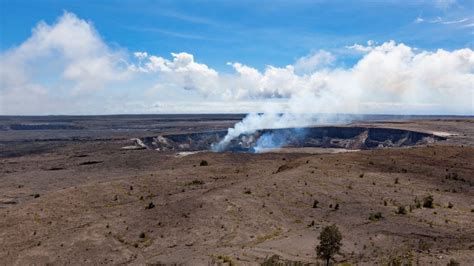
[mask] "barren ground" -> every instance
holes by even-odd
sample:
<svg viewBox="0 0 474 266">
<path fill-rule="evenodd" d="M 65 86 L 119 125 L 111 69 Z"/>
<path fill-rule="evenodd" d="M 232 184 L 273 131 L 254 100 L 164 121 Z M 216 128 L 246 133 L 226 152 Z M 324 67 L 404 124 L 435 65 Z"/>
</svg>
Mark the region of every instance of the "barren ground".
<svg viewBox="0 0 474 266">
<path fill-rule="evenodd" d="M 464 265 L 474 265 L 474 118 L 425 118 L 379 121 L 360 121 L 353 124 L 407 129 L 450 134 L 447 141 L 422 146 L 337 153 L 291 149 L 283 153 L 273 152 L 258 154 L 201 152 L 180 157 L 176 153 L 148 150 L 122 150 L 123 146 L 129 145 L 131 137 L 151 136 L 166 132 L 188 132 L 226 128 L 239 120 L 240 116 L 183 117 L 158 118 L 148 117 L 89 119 L 74 122 L 84 128 L 66 129 L 8 130 L 8 124 L 37 122 L 38 118 L 1 118 L 0 145 L 0 262 L 7 265 L 44 264 L 184 264 L 188 265 L 230 263 L 238 265 L 259 264 L 273 254 L 288 262 L 316 263 L 315 248 L 318 243 L 317 236 L 325 225 L 336 224 L 343 234 L 342 252 L 335 257 L 336 262 L 362 265 L 385 264 L 397 260 L 422 265 L 446 265 L 452 258 Z M 430 194 L 434 199 L 434 208 L 419 207 L 416 203 Z M 382 219 L 368 219 L 378 211 L 382 214 Z M 406 208 L 407 214 L 397 214 L 400 205 Z M 110 128 L 125 122 L 129 128 Z"/>
</svg>

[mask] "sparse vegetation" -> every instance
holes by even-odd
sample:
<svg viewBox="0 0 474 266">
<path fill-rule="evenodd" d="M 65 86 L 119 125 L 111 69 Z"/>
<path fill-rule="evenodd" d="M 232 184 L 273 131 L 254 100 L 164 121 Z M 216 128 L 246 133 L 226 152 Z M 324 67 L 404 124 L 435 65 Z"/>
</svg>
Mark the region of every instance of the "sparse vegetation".
<svg viewBox="0 0 474 266">
<path fill-rule="evenodd" d="M 196 179 L 192 181 L 187 184 L 188 185 L 202 185 L 206 183 L 202 180 Z"/>
<path fill-rule="evenodd" d="M 226 262 L 229 266 L 234 266 L 235 264 L 232 259 L 228 256 L 224 255 L 219 255 L 218 254 L 217 259 L 222 261 L 225 265 Z"/>
<path fill-rule="evenodd" d="M 429 251 L 429 250 L 432 246 L 432 244 L 428 242 L 421 239 L 420 238 L 418 245 L 418 249 L 422 251 Z"/>
<path fill-rule="evenodd" d="M 383 216 L 381 212 L 378 212 L 370 214 L 369 219 L 369 220 L 373 221 L 377 221 L 383 219 Z"/>
<path fill-rule="evenodd" d="M 269 257 L 267 256 L 261 266 L 282 266 L 286 265 L 297 266 L 302 266 L 307 264 L 300 261 L 293 261 L 285 260 L 279 256 L 277 255 L 273 255 Z"/>
<path fill-rule="evenodd" d="M 147 209 L 151 209 L 155 207 L 154 203 L 152 202 L 151 202 L 144 208 Z"/>
<path fill-rule="evenodd" d="M 407 253 L 402 255 L 396 256 L 392 256 L 390 257 L 388 263 L 385 265 L 392 266 L 409 266 L 414 265 L 413 260 L 413 254 L 410 252 Z"/>
<path fill-rule="evenodd" d="M 399 206 L 396 213 L 398 214 L 405 215 L 407 212 L 405 206 L 401 206 L 403 205 Z"/>
<path fill-rule="evenodd" d="M 434 208 L 434 203 L 433 205 L 434 200 L 432 195 L 429 195 L 423 199 L 423 207 L 426 208 Z"/>
<path fill-rule="evenodd" d="M 329 265 L 330 261 L 336 253 L 338 253 L 342 245 L 342 236 L 339 230 L 336 225 L 332 225 L 324 228 L 321 233 L 319 237 L 320 243 L 316 248 L 317 256 L 320 258 L 325 260 L 327 266 Z"/>
<path fill-rule="evenodd" d="M 450 260 L 447 265 L 448 266 L 459 266 L 460 264 L 457 260 L 453 259 L 450 259 Z"/>
<path fill-rule="evenodd" d="M 314 200 L 312 208 L 318 208 L 319 201 L 318 200 Z"/>
<path fill-rule="evenodd" d="M 208 166 L 208 162 L 205 160 L 201 160 L 200 164 L 198 165 L 203 166 Z"/>
<path fill-rule="evenodd" d="M 458 174 L 455 172 L 451 173 L 446 174 L 445 178 L 448 180 L 450 179 L 453 180 L 458 180 Z"/>
<path fill-rule="evenodd" d="M 417 198 L 416 197 L 414 201 L 415 203 L 415 207 L 419 209 L 420 207 L 421 209 L 421 203 L 419 199 Z"/>
</svg>

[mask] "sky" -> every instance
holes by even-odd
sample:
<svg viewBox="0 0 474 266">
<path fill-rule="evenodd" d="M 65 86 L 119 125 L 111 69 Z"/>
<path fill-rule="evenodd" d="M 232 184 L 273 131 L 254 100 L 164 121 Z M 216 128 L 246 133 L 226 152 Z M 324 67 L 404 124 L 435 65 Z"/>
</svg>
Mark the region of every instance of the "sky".
<svg viewBox="0 0 474 266">
<path fill-rule="evenodd" d="M 50 1 L 0 0 L 0 115 L 164 113 L 237 113 L 260 112 L 424 114 L 474 114 L 474 0 L 451 0 L 413 1 L 376 0 L 344 1 L 340 0 L 246 1 L 144 1 Z"/>
</svg>

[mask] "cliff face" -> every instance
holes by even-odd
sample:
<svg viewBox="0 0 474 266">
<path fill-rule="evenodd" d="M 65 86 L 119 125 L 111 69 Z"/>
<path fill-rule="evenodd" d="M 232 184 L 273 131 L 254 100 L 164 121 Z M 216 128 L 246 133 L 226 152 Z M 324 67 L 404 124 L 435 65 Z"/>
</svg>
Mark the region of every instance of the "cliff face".
<svg viewBox="0 0 474 266">
<path fill-rule="evenodd" d="M 353 127 L 341 127 L 331 126 L 329 127 L 291 128 L 279 129 L 263 129 L 250 134 L 244 134 L 235 139 L 230 142 L 225 151 L 240 152 L 255 152 L 263 148 L 298 147 L 344 148 L 345 149 L 371 149 L 385 147 L 401 147 L 432 143 L 436 141 L 445 140 L 446 138 L 426 133 L 399 129 L 387 128 Z M 215 131 L 209 132 L 183 134 L 165 135 L 155 137 L 147 137 L 140 140 L 146 148 L 164 151 L 170 150 L 177 151 L 187 151 L 210 150 L 213 143 L 217 143 L 226 135 L 226 131 Z"/>
</svg>

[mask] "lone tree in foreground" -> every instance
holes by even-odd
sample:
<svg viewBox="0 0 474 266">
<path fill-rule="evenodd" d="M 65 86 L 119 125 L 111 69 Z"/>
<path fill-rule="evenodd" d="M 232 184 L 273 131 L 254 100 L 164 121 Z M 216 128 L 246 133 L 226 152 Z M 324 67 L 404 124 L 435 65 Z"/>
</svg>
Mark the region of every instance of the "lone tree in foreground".
<svg viewBox="0 0 474 266">
<path fill-rule="evenodd" d="M 324 228 L 319 237 L 320 243 L 316 248 L 317 256 L 322 259 L 326 260 L 326 265 L 329 265 L 331 258 L 337 253 L 338 253 L 342 245 L 341 240 L 342 240 L 342 236 L 339 230 L 336 225 L 332 225 Z"/>
</svg>

